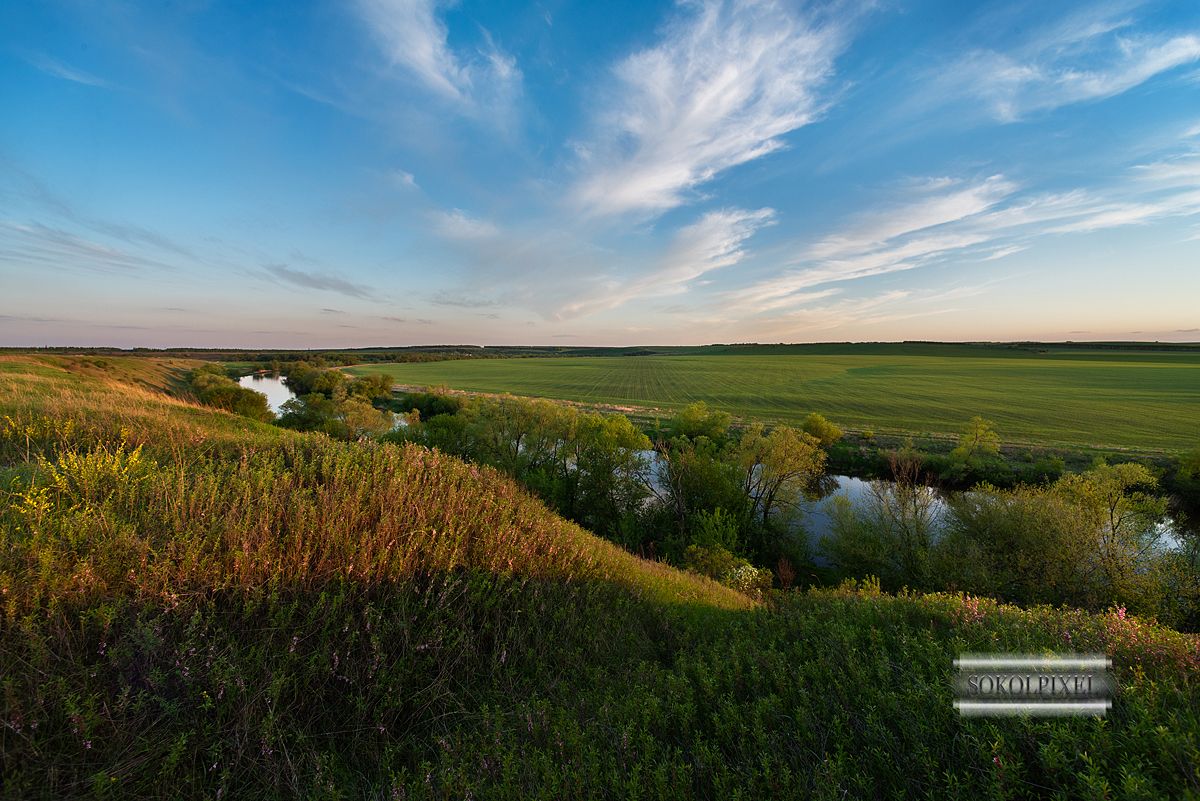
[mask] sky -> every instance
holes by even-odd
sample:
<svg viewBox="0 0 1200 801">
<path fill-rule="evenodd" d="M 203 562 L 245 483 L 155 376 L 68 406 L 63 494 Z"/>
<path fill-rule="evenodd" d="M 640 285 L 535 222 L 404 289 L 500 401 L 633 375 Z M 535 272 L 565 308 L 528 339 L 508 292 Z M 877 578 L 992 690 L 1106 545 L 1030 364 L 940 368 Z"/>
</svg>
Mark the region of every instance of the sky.
<svg viewBox="0 0 1200 801">
<path fill-rule="evenodd" d="M 0 346 L 355 347 L 446 343 L 592 345 L 908 340 L 1200 340 L 1200 2 L 891 0 L 672 2 L 349 0 L 267 2 L 47 0 L 3 4 L 0 21 Z"/>
</svg>

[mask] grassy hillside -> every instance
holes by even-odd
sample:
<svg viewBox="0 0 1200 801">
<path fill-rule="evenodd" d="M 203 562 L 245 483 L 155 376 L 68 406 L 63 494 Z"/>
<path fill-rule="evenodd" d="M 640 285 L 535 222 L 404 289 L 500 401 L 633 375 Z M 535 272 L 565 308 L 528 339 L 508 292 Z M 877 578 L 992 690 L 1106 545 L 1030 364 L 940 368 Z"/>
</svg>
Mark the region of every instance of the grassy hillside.
<svg viewBox="0 0 1200 801">
<path fill-rule="evenodd" d="M 1200 429 L 1200 356 L 1194 353 L 1052 351 L 1045 353 L 964 346 L 830 346 L 783 355 L 665 355 L 604 358 L 508 359 L 361 366 L 348 369 L 358 375 L 383 372 L 402 385 L 441 385 L 468 391 L 515 394 L 656 409 L 665 412 L 701 400 L 714 407 L 748 418 L 795 422 L 815 410 L 851 428 L 887 433 L 954 433 L 975 414 L 994 420 L 1005 439 L 1041 444 L 1178 452 L 1195 446 L 1196 431 Z"/>
<path fill-rule="evenodd" d="M 345 443 L 285 431 L 169 398 L 151 387 L 171 387 L 186 363 L 83 365 L 70 359 L 2 357 L 0 366 L 0 671 L 0 796 L 6 798 L 123 797 L 200 798 L 619 798 L 1166 797 L 1200 793 L 1200 647 L 1195 639 L 1118 615 L 1016 609 L 948 595 L 885 597 L 867 587 L 786 594 L 761 605 L 718 585 L 634 557 L 557 518 L 501 475 L 417 448 Z M 1122 691 L 1108 720 L 960 720 L 951 709 L 951 658 L 961 650 L 1066 648 L 1112 653 Z"/>
</svg>

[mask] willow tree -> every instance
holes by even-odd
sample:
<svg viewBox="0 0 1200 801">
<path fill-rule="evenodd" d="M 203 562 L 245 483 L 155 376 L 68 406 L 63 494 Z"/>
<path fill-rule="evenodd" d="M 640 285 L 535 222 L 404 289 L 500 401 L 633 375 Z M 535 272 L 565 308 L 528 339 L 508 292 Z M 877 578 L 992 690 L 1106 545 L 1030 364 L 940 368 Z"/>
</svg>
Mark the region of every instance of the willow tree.
<svg viewBox="0 0 1200 801">
<path fill-rule="evenodd" d="M 817 437 L 787 426 L 777 426 L 767 433 L 761 424 L 755 423 L 744 432 L 732 454 L 742 473 L 744 491 L 754 516 L 765 526 L 770 522 L 773 513 L 784 507 L 796 505 L 805 489 L 816 478 L 823 474 L 826 456 Z"/>
</svg>

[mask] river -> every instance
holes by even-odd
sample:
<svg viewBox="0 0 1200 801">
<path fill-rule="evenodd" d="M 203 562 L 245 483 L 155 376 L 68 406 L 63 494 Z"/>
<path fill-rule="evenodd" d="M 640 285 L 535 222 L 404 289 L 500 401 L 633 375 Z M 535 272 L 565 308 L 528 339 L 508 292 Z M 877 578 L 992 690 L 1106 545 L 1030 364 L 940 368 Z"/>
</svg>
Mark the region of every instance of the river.
<svg viewBox="0 0 1200 801">
<path fill-rule="evenodd" d="M 281 376 L 274 374 L 254 374 L 241 377 L 238 382 L 241 386 L 264 394 L 267 398 L 268 404 L 273 412 L 278 415 L 283 404 L 294 397 L 294 393 L 289 389 Z"/>
</svg>

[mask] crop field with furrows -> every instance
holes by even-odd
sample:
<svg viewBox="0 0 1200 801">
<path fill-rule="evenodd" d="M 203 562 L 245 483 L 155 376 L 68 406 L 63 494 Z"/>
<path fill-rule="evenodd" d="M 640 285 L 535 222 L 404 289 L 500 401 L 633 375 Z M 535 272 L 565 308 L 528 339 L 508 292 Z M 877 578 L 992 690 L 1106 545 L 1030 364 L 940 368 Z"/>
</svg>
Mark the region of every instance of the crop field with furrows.
<svg viewBox="0 0 1200 801">
<path fill-rule="evenodd" d="M 466 360 L 411 364 L 378 364 L 348 368 L 355 375 L 383 372 L 403 386 L 441 386 L 471 392 L 508 393 L 590 403 L 623 405 L 667 412 L 698 400 L 741 417 L 793 423 L 816 410 L 850 429 L 919 434 L 953 433 L 975 414 L 994 421 L 1005 441 L 1050 445 L 1106 447 L 1175 452 L 1195 446 L 1200 435 L 1200 356 L 1194 353 L 1064 352 L 1017 354 L 970 349 L 926 351 L 917 346 L 884 352 L 848 346 L 808 355 L 664 355 L 613 357 Z"/>
</svg>

